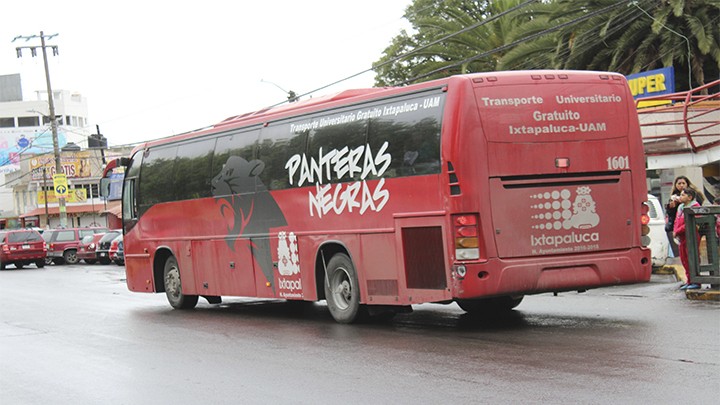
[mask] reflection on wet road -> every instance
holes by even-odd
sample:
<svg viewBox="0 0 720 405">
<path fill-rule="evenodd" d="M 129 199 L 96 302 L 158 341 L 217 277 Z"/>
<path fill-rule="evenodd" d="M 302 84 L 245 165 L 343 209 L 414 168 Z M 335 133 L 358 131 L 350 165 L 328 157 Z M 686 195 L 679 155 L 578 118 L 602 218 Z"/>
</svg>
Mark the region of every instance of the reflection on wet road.
<svg viewBox="0 0 720 405">
<path fill-rule="evenodd" d="M 333 322 L 324 303 L 303 303 L 226 298 L 222 305 L 210 305 L 203 301 L 192 311 L 171 310 L 163 295 L 133 294 L 124 287 L 122 268 L 99 266 L 52 266 L 43 270 L 0 272 L 0 295 L 5 299 L 0 314 L 0 393 L 12 403 L 188 403 L 199 402 L 226 403 L 493 403 L 544 402 L 577 403 L 698 403 L 720 395 L 716 377 L 720 374 L 720 306 L 714 303 L 688 301 L 676 291 L 677 283 L 665 278 L 654 278 L 650 284 L 592 290 L 584 294 L 570 293 L 527 297 L 508 317 L 480 318 L 467 315 L 456 305 L 429 304 L 414 306 L 414 313 L 397 315 L 392 319 L 345 326 Z"/>
</svg>

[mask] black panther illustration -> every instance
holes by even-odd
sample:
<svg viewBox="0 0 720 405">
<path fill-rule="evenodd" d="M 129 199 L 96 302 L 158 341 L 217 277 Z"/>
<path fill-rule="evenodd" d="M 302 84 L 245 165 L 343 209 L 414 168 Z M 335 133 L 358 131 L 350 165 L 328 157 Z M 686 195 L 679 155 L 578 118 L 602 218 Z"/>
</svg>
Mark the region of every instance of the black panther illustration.
<svg viewBox="0 0 720 405">
<path fill-rule="evenodd" d="M 265 166 L 263 162 L 259 160 L 248 161 L 238 156 L 230 156 L 218 175 L 212 179 L 212 194 L 220 204 L 220 213 L 232 226 L 228 225 L 228 236 L 227 243 L 231 250 L 235 251 L 235 243 L 239 236 L 251 237 L 250 248 L 253 256 L 274 291 L 272 259 L 268 235 L 271 228 L 287 225 L 286 219 L 276 202 L 259 177 Z"/>
</svg>

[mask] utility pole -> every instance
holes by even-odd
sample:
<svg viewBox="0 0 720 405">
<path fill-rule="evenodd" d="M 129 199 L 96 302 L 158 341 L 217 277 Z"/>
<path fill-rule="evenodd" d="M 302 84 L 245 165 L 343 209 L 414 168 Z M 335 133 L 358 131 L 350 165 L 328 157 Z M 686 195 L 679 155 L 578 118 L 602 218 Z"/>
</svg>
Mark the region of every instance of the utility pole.
<svg viewBox="0 0 720 405">
<path fill-rule="evenodd" d="M 48 206 L 47 188 L 46 183 L 46 169 L 43 165 L 42 169 L 43 173 L 43 188 L 45 204 L 46 225 L 46 229 L 50 229 L 50 222 Z"/>
<path fill-rule="evenodd" d="M 57 130 L 57 122 L 55 113 L 54 100 L 51 84 L 47 56 L 47 47 L 52 47 L 54 57 L 58 55 L 58 47 L 55 45 L 46 45 L 45 39 L 51 39 L 59 34 L 45 35 L 42 30 L 39 36 L 41 43 L 46 80 L 49 108 L 49 116 L 52 134 L 54 158 L 55 158 L 55 174 L 59 174 L 63 173 L 60 154 Z M 58 195 L 60 224 L 63 228 L 67 226 L 67 214 L 65 197 Z M 34 58 L 37 54 L 37 46 L 24 46 L 16 48 L 18 58 L 22 57 L 22 49 L 30 49 L 31 54 Z M 26 42 L 39 37 L 36 35 L 29 36 L 18 36 L 13 39 L 13 42 L 19 39 L 25 39 Z"/>
</svg>

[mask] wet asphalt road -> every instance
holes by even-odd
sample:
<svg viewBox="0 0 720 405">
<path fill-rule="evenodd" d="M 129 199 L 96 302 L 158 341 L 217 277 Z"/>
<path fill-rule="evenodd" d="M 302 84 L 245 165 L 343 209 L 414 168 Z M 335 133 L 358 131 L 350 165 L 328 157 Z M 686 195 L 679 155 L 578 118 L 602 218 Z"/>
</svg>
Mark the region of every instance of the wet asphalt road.
<svg viewBox="0 0 720 405">
<path fill-rule="evenodd" d="M 650 284 L 592 290 L 584 294 L 568 293 L 527 297 L 510 318 L 490 320 L 468 318 L 456 305 L 415 305 L 415 313 L 399 315 L 391 321 L 357 325 L 339 325 L 332 320 L 324 304 L 295 305 L 280 301 L 229 299 L 219 307 L 202 301 L 194 311 L 171 310 L 163 295 L 128 293 L 124 283 L 124 269 L 113 264 L 11 269 L 0 271 L 0 404 L 219 404 L 262 403 L 315 404 L 356 403 L 360 404 L 603 403 L 711 403 L 720 396 L 720 304 L 686 300 L 670 276 L 654 276 Z"/>
</svg>

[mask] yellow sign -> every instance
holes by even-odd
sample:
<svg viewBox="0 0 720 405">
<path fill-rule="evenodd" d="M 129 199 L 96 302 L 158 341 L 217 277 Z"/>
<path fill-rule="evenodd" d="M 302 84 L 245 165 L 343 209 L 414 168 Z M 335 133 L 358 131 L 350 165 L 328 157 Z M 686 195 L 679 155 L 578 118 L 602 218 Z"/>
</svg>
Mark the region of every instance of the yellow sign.
<svg viewBox="0 0 720 405">
<path fill-rule="evenodd" d="M 91 170 L 90 166 L 91 158 L 90 152 L 86 151 L 79 152 L 61 152 L 61 170 L 69 178 L 86 178 L 91 177 Z M 32 179 L 36 181 L 43 180 L 43 168 L 48 180 L 55 174 L 56 168 L 54 156 L 53 154 L 34 156 L 30 161 L 30 169 L 32 173 Z"/>
<path fill-rule="evenodd" d="M 66 198 L 66 202 L 71 203 L 81 203 L 87 201 L 87 190 L 78 188 L 79 189 L 70 189 Z M 47 190 L 47 203 L 57 203 L 58 200 L 53 190 Z M 38 191 L 37 196 L 37 201 L 38 205 L 45 205 L 45 191 Z"/>
<path fill-rule="evenodd" d="M 68 188 L 67 177 L 65 174 L 53 174 L 53 182 L 55 195 L 59 197 L 67 197 L 68 192 Z"/>
<path fill-rule="evenodd" d="M 644 97 L 651 97 L 667 95 L 674 93 L 674 68 L 668 67 L 639 73 L 633 74 L 627 76 L 629 86 L 634 99 L 638 100 Z M 649 101 L 638 101 L 638 108 L 669 104 L 673 102 L 669 99 L 660 99 Z"/>
</svg>

